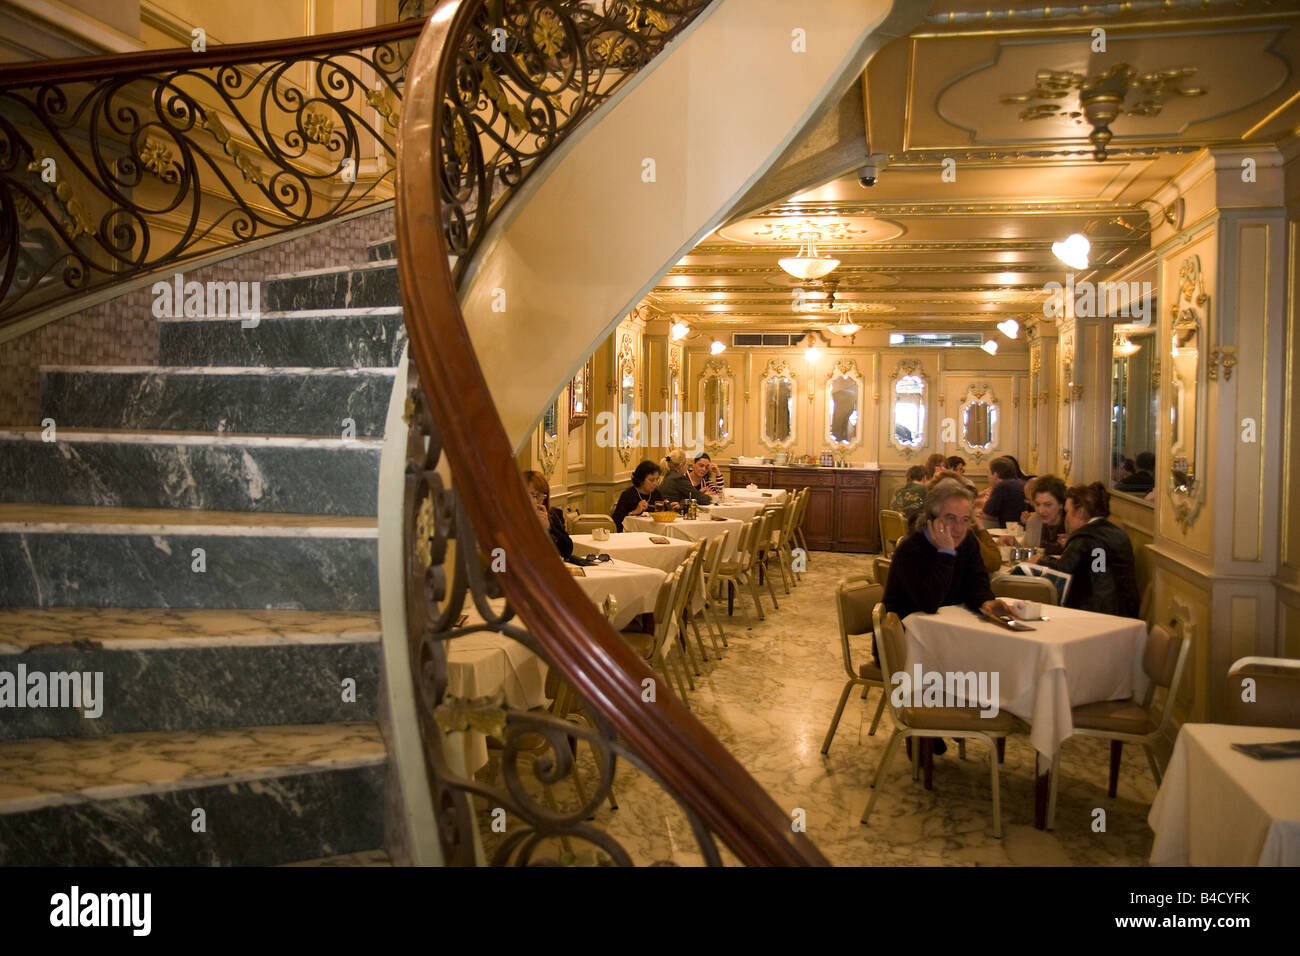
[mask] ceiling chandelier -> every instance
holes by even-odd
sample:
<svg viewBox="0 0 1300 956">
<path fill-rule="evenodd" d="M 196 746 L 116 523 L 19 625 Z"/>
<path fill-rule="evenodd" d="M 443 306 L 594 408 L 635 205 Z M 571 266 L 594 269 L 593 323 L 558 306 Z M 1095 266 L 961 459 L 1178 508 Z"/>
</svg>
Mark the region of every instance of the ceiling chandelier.
<svg viewBox="0 0 1300 956">
<path fill-rule="evenodd" d="M 827 326 L 828 331 L 840 336 L 851 337 L 861 330 L 861 326 L 851 320 L 849 306 L 841 306 L 839 310 L 839 322 Z"/>
<path fill-rule="evenodd" d="M 783 270 L 793 277 L 804 281 L 822 278 L 838 267 L 840 261 L 829 256 L 818 256 L 815 240 L 820 239 L 820 233 L 806 232 L 799 235 L 801 245 L 797 256 L 779 259 L 779 264 Z"/>
<path fill-rule="evenodd" d="M 1128 338 L 1126 333 L 1120 332 L 1116 332 L 1113 348 L 1113 354 L 1122 357 L 1128 357 L 1133 355 L 1141 349 L 1141 345 L 1133 342 Z"/>
</svg>

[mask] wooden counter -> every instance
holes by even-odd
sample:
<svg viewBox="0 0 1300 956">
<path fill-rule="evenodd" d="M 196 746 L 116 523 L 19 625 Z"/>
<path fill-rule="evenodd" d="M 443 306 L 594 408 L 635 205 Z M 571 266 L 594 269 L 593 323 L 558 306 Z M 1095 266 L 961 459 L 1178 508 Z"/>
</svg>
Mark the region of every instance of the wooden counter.
<svg viewBox="0 0 1300 956">
<path fill-rule="evenodd" d="M 794 490 L 806 487 L 810 489 L 809 503 L 804 523 L 804 532 L 809 549 L 861 553 L 879 552 L 878 512 L 879 470 L 801 466 L 770 466 L 730 465 L 729 486 L 738 487 L 754 484 L 761 488 L 775 488 Z"/>
</svg>

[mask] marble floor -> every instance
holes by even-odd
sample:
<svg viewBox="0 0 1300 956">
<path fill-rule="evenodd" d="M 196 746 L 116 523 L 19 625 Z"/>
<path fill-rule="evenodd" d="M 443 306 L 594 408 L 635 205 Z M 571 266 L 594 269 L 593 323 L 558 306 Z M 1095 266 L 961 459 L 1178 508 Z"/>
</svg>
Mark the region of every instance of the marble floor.
<svg viewBox="0 0 1300 956">
<path fill-rule="evenodd" d="M 935 762 L 933 792 L 910 778 L 910 763 L 900 748 L 884 778 L 883 789 L 869 825 L 859 823 L 868 798 L 869 784 L 892 730 L 887 708 L 875 736 L 867 735 L 879 690 L 865 703 L 856 691 L 850 698 L 828 756 L 819 751 L 844 680 L 832 589 L 841 577 L 869 572 L 870 556 L 814 553 L 804 580 L 790 596 L 780 595 L 781 608 L 759 623 L 739 608 L 727 628 L 731 645 L 720 662 L 707 663 L 689 699 L 694 712 L 787 811 L 804 810 L 809 838 L 836 865 L 1144 865 L 1153 839 L 1145 821 L 1156 787 L 1141 750 L 1126 746 L 1117 798 L 1107 798 L 1108 744 L 1102 740 L 1074 739 L 1065 745 L 1055 831 L 1038 831 L 1033 825 L 1034 751 L 1024 735 L 1010 738 L 1001 775 L 1003 838 L 992 836 L 988 757 L 981 744 L 971 741 L 964 762 L 954 746 Z M 684 814 L 658 786 L 634 768 L 621 762 L 615 783 L 618 811 L 603 804 L 593 824 L 618 839 L 639 864 L 668 860 L 687 866 L 702 861 Z M 554 788 L 559 803 L 575 800 L 567 781 Z M 496 839 L 484 825 L 485 845 L 490 853 Z M 574 846 L 579 862 L 591 855 Z M 594 768 L 588 763 L 586 780 L 593 780 Z M 494 762 L 483 773 L 494 774 Z"/>
</svg>

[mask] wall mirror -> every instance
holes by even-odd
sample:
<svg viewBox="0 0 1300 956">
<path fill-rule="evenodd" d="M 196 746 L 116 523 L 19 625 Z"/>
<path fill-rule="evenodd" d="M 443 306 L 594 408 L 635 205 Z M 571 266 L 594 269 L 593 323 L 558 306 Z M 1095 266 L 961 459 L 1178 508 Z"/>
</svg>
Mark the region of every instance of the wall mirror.
<svg viewBox="0 0 1300 956">
<path fill-rule="evenodd" d="M 559 405 L 558 400 L 550 405 L 544 414 L 539 435 L 539 442 L 538 459 L 543 472 L 549 481 L 559 459 L 560 442 L 559 437 Z"/>
<path fill-rule="evenodd" d="M 1189 256 L 1180 267 L 1178 282 L 1178 298 L 1170 311 L 1170 441 L 1169 490 L 1176 520 L 1185 531 L 1194 523 L 1205 500 L 1206 488 L 1201 474 L 1206 460 L 1206 400 L 1208 389 L 1205 341 L 1208 327 L 1210 305 L 1198 256 Z"/>
<path fill-rule="evenodd" d="M 569 405 L 568 430 L 571 431 L 583 425 L 588 417 L 588 411 L 591 376 L 591 364 L 589 359 L 578 372 L 569 385 Z"/>
<path fill-rule="evenodd" d="M 1158 436 L 1159 400 L 1159 349 L 1155 329 L 1117 326 L 1113 344 L 1112 367 L 1111 428 L 1112 471 L 1110 485 L 1116 491 L 1144 498 L 1155 485 L 1155 458 Z"/>
<path fill-rule="evenodd" d="M 994 453 L 1000 445 L 999 404 L 989 385 L 982 383 L 975 383 L 970 385 L 962 401 L 959 421 L 960 431 L 960 443 L 968 455 L 977 462 L 988 457 L 995 457 Z"/>
<path fill-rule="evenodd" d="M 700 407 L 704 417 L 704 444 L 709 451 L 717 451 L 730 444 L 733 439 L 734 374 L 727 362 L 712 358 L 706 364 L 699 378 Z"/>
<path fill-rule="evenodd" d="M 928 380 L 919 362 L 905 359 L 890 375 L 891 413 L 888 441 L 905 458 L 910 458 L 926 445 L 926 429 L 929 386 Z"/>
<path fill-rule="evenodd" d="M 788 449 L 795 442 L 796 388 L 796 376 L 786 360 L 774 359 L 769 362 L 760 384 L 761 406 L 760 434 L 763 444 L 774 450 Z"/>
<path fill-rule="evenodd" d="M 639 446 L 641 437 L 638 432 L 638 423 L 636 409 L 635 355 L 632 335 L 624 335 L 621 340 L 617 357 L 616 379 L 617 384 L 619 435 L 617 451 L 621 461 L 626 465 L 630 462 L 633 449 Z"/>
<path fill-rule="evenodd" d="M 862 408 L 864 400 L 864 382 L 854 359 L 840 359 L 828 374 L 826 388 L 826 410 L 827 432 L 825 438 L 827 444 L 839 451 L 847 451 L 861 444 L 862 429 L 861 424 Z"/>
</svg>

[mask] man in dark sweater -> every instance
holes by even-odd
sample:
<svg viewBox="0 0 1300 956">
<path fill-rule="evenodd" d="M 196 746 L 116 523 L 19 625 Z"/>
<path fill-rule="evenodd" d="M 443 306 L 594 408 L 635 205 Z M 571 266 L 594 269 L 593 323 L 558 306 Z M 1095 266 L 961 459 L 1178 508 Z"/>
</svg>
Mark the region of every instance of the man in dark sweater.
<svg viewBox="0 0 1300 956">
<path fill-rule="evenodd" d="M 893 554 L 883 600 L 886 611 L 896 613 L 901 621 L 914 612 L 936 613 L 942 605 L 962 605 L 977 613 L 986 609 L 998 614 L 1008 614 L 1010 608 L 994 597 L 976 538 L 971 532 L 972 495 L 965 486 L 954 480 L 942 480 L 930 489 L 926 497 L 925 519 L 919 529 L 903 539 Z M 892 662 L 896 668 L 901 668 L 904 662 Z"/>
<path fill-rule="evenodd" d="M 983 507 L 983 514 L 986 521 L 994 522 L 1000 527 L 1005 527 L 1008 522 L 1018 522 L 1025 507 L 1024 480 L 1018 478 L 1015 465 L 1009 458 L 999 457 L 989 462 L 989 474 L 990 494 Z"/>
</svg>

